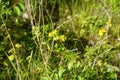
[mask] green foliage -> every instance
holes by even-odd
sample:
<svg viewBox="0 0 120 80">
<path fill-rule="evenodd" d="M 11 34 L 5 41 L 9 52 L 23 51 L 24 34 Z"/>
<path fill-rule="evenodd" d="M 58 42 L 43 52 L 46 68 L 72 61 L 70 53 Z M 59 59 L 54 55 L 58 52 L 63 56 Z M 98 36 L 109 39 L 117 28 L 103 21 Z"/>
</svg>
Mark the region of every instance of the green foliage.
<svg viewBox="0 0 120 80">
<path fill-rule="evenodd" d="M 18 3 L 18 5 L 21 11 L 25 11 L 25 7 L 24 7 L 23 3 Z"/>
<path fill-rule="evenodd" d="M 14 11 L 15 15 L 20 16 L 20 8 L 16 6 L 14 6 Z"/>
<path fill-rule="evenodd" d="M 120 26 L 119 22 L 120 14 L 119 16 L 120 10 L 120 4 L 119 0 L 96 0 L 98 1 L 92 0 L 47 0 L 39 2 L 35 0 L 31 0 L 30 2 L 26 0 L 0 0 L 0 73 L 0 79 L 3 80 L 9 79 L 7 80 L 119 80 L 120 78 L 120 68 L 119 70 L 120 64 Z M 23 18 L 23 13 L 27 13 L 28 18 Z"/>
</svg>

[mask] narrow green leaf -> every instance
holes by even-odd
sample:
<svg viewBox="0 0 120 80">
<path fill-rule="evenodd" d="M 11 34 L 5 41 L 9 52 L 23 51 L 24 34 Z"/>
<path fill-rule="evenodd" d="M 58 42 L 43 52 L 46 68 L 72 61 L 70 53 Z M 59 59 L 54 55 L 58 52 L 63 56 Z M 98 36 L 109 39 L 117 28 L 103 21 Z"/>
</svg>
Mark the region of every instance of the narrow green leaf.
<svg viewBox="0 0 120 80">
<path fill-rule="evenodd" d="M 23 11 L 25 10 L 25 7 L 23 3 L 18 3 L 18 6 L 22 12 Z"/>
<path fill-rule="evenodd" d="M 58 74 L 59 78 L 61 78 L 65 70 L 62 66 L 61 68 L 60 66 Z"/>
<path fill-rule="evenodd" d="M 69 63 L 68 64 L 68 68 L 70 71 L 73 67 L 73 61 Z"/>
<path fill-rule="evenodd" d="M 21 16 L 20 15 L 21 12 L 19 7 L 17 6 L 15 6 L 14 8 L 14 12 L 17 16 Z"/>
</svg>

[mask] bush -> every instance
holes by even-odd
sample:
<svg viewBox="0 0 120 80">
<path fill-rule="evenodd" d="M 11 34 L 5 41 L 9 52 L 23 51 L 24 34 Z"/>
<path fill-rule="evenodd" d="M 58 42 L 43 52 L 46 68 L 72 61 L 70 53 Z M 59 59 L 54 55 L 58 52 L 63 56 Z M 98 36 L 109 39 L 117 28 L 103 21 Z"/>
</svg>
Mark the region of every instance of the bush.
<svg viewBox="0 0 120 80">
<path fill-rule="evenodd" d="M 119 17 L 120 19 L 119 12 L 120 4 L 118 0 L 103 1 L 85 0 L 86 1 L 81 0 L 67 1 L 69 0 L 62 1 L 64 0 L 52 0 L 54 1 L 48 0 L 41 1 L 31 0 L 30 2 L 26 0 L 15 0 L 18 2 L 14 2 L 14 0 L 8 0 L 6 1 L 0 0 L 0 33 L 1 31 L 0 38 L 0 70 L 1 74 L 0 75 L 0 79 L 5 80 L 18 80 L 59 80 L 109 80 L 120 79 L 120 68 L 119 70 L 120 62 L 119 64 L 120 58 L 120 30 Z"/>
</svg>

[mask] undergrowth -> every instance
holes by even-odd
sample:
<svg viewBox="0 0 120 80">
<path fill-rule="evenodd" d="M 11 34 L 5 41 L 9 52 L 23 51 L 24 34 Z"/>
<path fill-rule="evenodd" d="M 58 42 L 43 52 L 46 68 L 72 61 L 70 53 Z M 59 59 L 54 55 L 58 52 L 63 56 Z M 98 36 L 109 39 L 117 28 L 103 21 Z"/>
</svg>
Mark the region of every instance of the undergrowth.
<svg viewBox="0 0 120 80">
<path fill-rule="evenodd" d="M 119 23 L 120 15 L 120 1 L 118 0 L 60 0 L 14 0 L 0 0 L 0 79 L 3 80 L 119 80 L 120 78 L 120 21 Z"/>
</svg>

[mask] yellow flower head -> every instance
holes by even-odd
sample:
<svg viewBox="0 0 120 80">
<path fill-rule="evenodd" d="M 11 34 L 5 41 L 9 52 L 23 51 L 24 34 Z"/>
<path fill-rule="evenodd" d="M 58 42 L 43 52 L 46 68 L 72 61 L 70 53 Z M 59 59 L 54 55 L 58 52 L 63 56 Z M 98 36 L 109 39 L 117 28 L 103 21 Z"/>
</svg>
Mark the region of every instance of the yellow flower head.
<svg viewBox="0 0 120 80">
<path fill-rule="evenodd" d="M 60 38 L 60 40 L 65 41 L 66 40 L 66 36 L 65 35 L 61 35 Z"/>
<path fill-rule="evenodd" d="M 8 55 L 8 59 L 11 61 L 14 60 L 14 55 L 12 53 L 9 57 Z"/>
<path fill-rule="evenodd" d="M 47 35 L 50 37 L 53 37 L 54 42 L 55 41 L 59 40 L 64 41 L 66 40 L 66 36 L 64 35 L 59 36 L 58 34 L 58 30 L 55 30 L 51 32 Z"/>
<path fill-rule="evenodd" d="M 106 25 L 110 27 L 112 26 L 111 22 L 109 20 L 107 23 L 106 21 Z"/>
<path fill-rule="evenodd" d="M 59 31 L 57 30 L 55 30 L 54 29 L 53 34 L 55 34 Z"/>
<path fill-rule="evenodd" d="M 104 29 L 105 28 L 99 30 L 99 36 L 101 36 L 107 31 Z"/>
<path fill-rule="evenodd" d="M 47 35 L 50 37 L 54 37 L 53 36 L 57 35 L 58 30 L 55 30 L 51 32 Z"/>
<path fill-rule="evenodd" d="M 56 41 L 60 39 L 59 36 L 56 36 L 52 38 L 54 39 L 52 40 Z"/>
<path fill-rule="evenodd" d="M 97 63 L 98 66 L 101 66 L 102 64 L 102 60 L 98 60 Z"/>
<path fill-rule="evenodd" d="M 16 48 L 20 48 L 22 45 L 18 43 L 15 45 Z"/>
<path fill-rule="evenodd" d="M 53 35 L 51 31 L 48 35 L 50 37 L 54 36 Z"/>
</svg>

